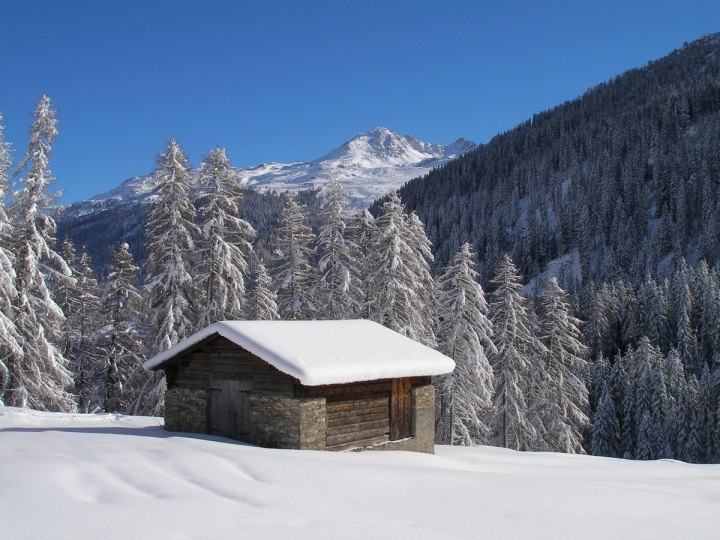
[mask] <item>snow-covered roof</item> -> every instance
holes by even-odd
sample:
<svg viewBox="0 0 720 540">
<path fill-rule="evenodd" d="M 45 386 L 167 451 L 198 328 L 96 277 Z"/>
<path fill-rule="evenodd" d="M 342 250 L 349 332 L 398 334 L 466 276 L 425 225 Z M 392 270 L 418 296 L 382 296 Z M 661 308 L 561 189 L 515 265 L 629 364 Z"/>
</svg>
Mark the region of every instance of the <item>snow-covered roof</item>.
<svg viewBox="0 0 720 540">
<path fill-rule="evenodd" d="M 440 375 L 451 372 L 455 366 L 453 359 L 374 322 L 363 320 L 340 320 L 336 321 L 226 321 L 214 323 L 145 362 L 144 367 L 149 370 L 158 368 L 164 363 L 214 335 L 220 335 L 259 357 L 281 371 L 298 379 L 303 385 L 312 386 L 404 377 Z"/>
</svg>

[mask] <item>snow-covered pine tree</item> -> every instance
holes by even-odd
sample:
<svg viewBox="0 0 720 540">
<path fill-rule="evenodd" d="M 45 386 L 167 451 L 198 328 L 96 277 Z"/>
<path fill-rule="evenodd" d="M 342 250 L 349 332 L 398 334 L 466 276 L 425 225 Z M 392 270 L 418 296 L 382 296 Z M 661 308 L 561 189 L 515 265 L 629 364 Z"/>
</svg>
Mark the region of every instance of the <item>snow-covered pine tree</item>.
<svg viewBox="0 0 720 540">
<path fill-rule="evenodd" d="M 101 409 L 106 412 L 126 412 L 133 402 L 138 403 L 137 390 L 143 387 L 149 376 L 142 366 L 144 346 L 139 324 L 142 299 L 134 284 L 137 280 L 139 268 L 133 264 L 133 259 L 127 243 L 123 243 L 112 253 L 112 260 L 102 297 L 101 313 L 102 327 L 100 333 L 102 356 L 98 371 L 98 392 L 101 397 Z"/>
<path fill-rule="evenodd" d="M 665 412 L 668 435 L 668 440 L 673 457 L 678 455 L 678 446 L 677 442 L 679 425 L 678 422 L 678 413 L 681 401 L 686 390 L 685 388 L 686 382 L 683 366 L 678 353 L 675 349 L 671 349 L 664 361 L 664 371 L 667 388 L 667 394 L 668 400 L 665 408 Z"/>
<path fill-rule="evenodd" d="M 652 459 L 669 458 L 673 456 L 672 439 L 668 426 L 669 406 L 670 399 L 667 392 L 665 359 L 646 337 L 642 337 L 636 350 L 627 354 L 628 387 L 625 396 L 623 430 L 632 430 L 632 449 L 626 451 L 637 459 Z"/>
<path fill-rule="evenodd" d="M 706 365 L 699 382 L 699 387 L 696 411 L 696 419 L 700 450 L 698 458 L 701 463 L 711 463 L 714 455 L 714 448 L 713 429 L 715 424 L 716 394 L 716 389 L 713 383 L 714 377 Z"/>
<path fill-rule="evenodd" d="M 471 445 L 487 443 L 488 428 L 484 421 L 492 407 L 493 373 L 486 356 L 497 352 L 491 339 L 493 335 L 492 325 L 487 317 L 488 307 L 482 287 L 478 282 L 479 275 L 475 270 L 474 253 L 466 242 L 454 257 L 438 281 L 440 300 L 440 319 L 438 337 L 442 351 L 457 363 L 453 373 L 445 378 L 441 387 L 441 432 L 437 440 L 451 444 Z"/>
<path fill-rule="evenodd" d="M 693 299 L 691 290 L 694 279 L 692 271 L 683 257 L 676 263 L 671 284 L 671 289 L 673 304 L 673 321 L 675 332 L 675 340 L 677 351 L 686 371 L 694 372 L 697 362 L 698 345 L 695 331 L 692 325 Z"/>
<path fill-rule="evenodd" d="M 83 412 L 93 412 L 101 409 L 102 401 L 98 398 L 97 377 L 101 352 L 98 348 L 97 338 L 100 327 L 100 288 L 95 278 L 90 256 L 86 248 L 83 248 L 78 263 L 78 271 L 77 286 L 80 292 L 77 311 L 69 315 L 73 321 L 75 332 L 74 354 L 76 381 L 76 389 L 78 393 L 78 409 Z"/>
<path fill-rule="evenodd" d="M 78 384 L 77 377 L 75 352 L 74 347 L 76 339 L 76 330 L 72 316 L 77 312 L 79 305 L 79 298 L 81 294 L 78 284 L 79 273 L 77 269 L 78 261 L 75 245 L 69 236 L 65 236 L 61 244 L 61 254 L 71 272 L 70 279 L 62 279 L 57 282 L 53 291 L 55 300 L 57 304 L 65 315 L 59 345 L 63 355 L 68 361 L 70 366 L 76 377 L 75 383 L 76 389 Z"/>
<path fill-rule="evenodd" d="M 693 302 L 697 315 L 697 334 L 700 354 L 697 361 L 697 374 L 699 378 L 705 367 L 709 366 L 715 352 L 720 352 L 715 348 L 719 346 L 720 338 L 718 329 L 720 328 L 720 288 L 712 275 L 705 261 L 701 260 L 697 265 L 695 272 L 694 293 L 695 297 Z"/>
<path fill-rule="evenodd" d="M 316 293 L 316 298 L 319 316 L 331 320 L 353 318 L 360 309 L 363 301 L 360 272 L 350 243 L 346 237 L 347 224 L 349 219 L 347 194 L 339 180 L 333 178 L 327 187 L 321 210 L 322 223 L 317 236 L 317 251 L 320 257 L 317 266 L 319 277 Z"/>
<path fill-rule="evenodd" d="M 678 446 L 676 458 L 689 463 L 698 463 L 701 451 L 699 439 L 697 420 L 697 408 L 699 389 L 698 381 L 694 374 L 690 374 L 687 381 L 686 390 L 684 394 L 678 410 Z"/>
<path fill-rule="evenodd" d="M 36 107 L 27 153 L 18 166 L 17 173 L 27 168 L 21 188 L 14 193 L 14 200 L 11 206 L 11 220 L 14 226 L 13 248 L 16 258 L 16 282 L 17 296 L 14 304 L 15 326 L 21 338 L 22 356 L 8 358 L 9 381 L 5 393 L 5 403 L 14 406 L 65 412 L 77 410 L 74 398 L 68 391 L 73 384 L 67 361 L 57 346 L 64 323 L 64 314 L 52 298 L 48 283 L 70 277 L 70 270 L 60 255 L 54 251 L 56 225 L 50 214 L 56 195 L 46 193 L 53 179 L 49 169 L 49 158 L 52 152 L 52 144 L 57 135 L 55 112 L 48 97 L 43 95 Z"/>
<path fill-rule="evenodd" d="M 494 276 L 490 282 L 496 288 L 490 295 L 490 306 L 489 317 L 493 324 L 494 342 L 497 352 L 490 356 L 490 364 L 493 369 L 494 377 L 493 414 L 491 421 L 491 443 L 497 446 L 519 450 L 527 450 L 535 447 L 538 434 L 529 417 L 530 405 L 527 401 L 528 378 L 531 367 L 531 357 L 537 353 L 526 299 L 519 296 L 522 287 L 517 270 L 509 256 L 505 254 L 498 263 Z"/>
<path fill-rule="evenodd" d="M 156 354 L 167 349 L 191 334 L 195 326 L 197 289 L 193 274 L 195 269 L 193 254 L 195 246 L 193 237 L 198 235 L 198 230 L 194 222 L 195 210 L 188 197 L 190 185 L 190 169 L 187 159 L 176 140 L 170 140 L 158 160 L 158 166 L 154 173 L 160 186 L 157 199 L 153 205 L 146 228 L 147 274 L 144 287 L 146 311 L 149 318 L 150 354 Z M 134 414 L 158 414 L 162 412 L 165 381 L 163 376 L 149 373 L 147 379 L 142 386 L 133 388 L 137 398 L 130 408 Z"/>
<path fill-rule="evenodd" d="M 11 166 L 11 158 L 10 145 L 4 139 L 3 134 L 4 126 L 2 122 L 2 116 L 0 113 L 0 407 L 3 403 L 3 398 L 9 375 L 6 363 L 13 361 L 17 362 L 23 353 L 19 343 L 21 339 L 16 330 L 13 320 L 13 309 L 12 304 L 18 295 L 15 286 L 15 271 L 13 267 L 14 257 L 10 248 L 12 240 L 12 226 L 5 210 L 4 202 L 10 192 L 9 173 Z"/>
<path fill-rule="evenodd" d="M 428 346 L 435 347 L 436 343 L 433 327 L 432 304 L 428 303 L 433 293 L 428 286 L 433 282 L 428 261 L 432 260 L 430 244 L 426 237 L 417 230 L 417 224 L 409 222 L 404 213 L 404 206 L 396 192 L 392 192 L 383 206 L 382 214 L 376 221 L 377 233 L 372 243 L 369 255 L 372 266 L 368 281 L 368 295 L 371 299 L 370 319 L 375 321 L 393 330 Z"/>
<path fill-rule="evenodd" d="M 588 392 L 579 375 L 588 364 L 584 358 L 589 351 L 581 342 L 583 337 L 579 327 L 582 321 L 572 316 L 566 293 L 559 286 L 556 279 L 552 278 L 546 284 L 539 298 L 542 340 L 547 349 L 546 366 L 551 385 L 547 390 L 547 405 L 544 409 L 548 414 L 546 424 L 550 438 L 549 442 L 553 450 L 570 453 L 584 453 L 582 446 L 582 430 L 589 425 L 589 420 L 584 411 L 588 403 Z"/>
<path fill-rule="evenodd" d="M 612 457 L 620 457 L 620 429 L 618 419 L 616 413 L 616 407 L 609 384 L 604 384 L 601 393 L 598 405 L 593 419 L 594 423 L 591 439 L 591 451 L 593 455 Z"/>
<path fill-rule="evenodd" d="M 348 226 L 349 235 L 351 240 L 353 257 L 356 261 L 356 265 L 360 282 L 360 290 L 361 294 L 360 303 L 360 307 L 358 314 L 360 318 L 369 319 L 373 300 L 370 295 L 369 290 L 369 284 L 371 272 L 373 266 L 370 256 L 372 245 L 377 234 L 377 228 L 374 218 L 366 208 L 358 212 L 352 217 Z"/>
<path fill-rule="evenodd" d="M 55 300 L 65 315 L 60 344 L 63 355 L 68 361 L 74 377 L 74 386 L 79 411 L 85 413 L 98 409 L 97 400 L 94 400 L 95 393 L 95 370 L 97 366 L 98 354 L 96 342 L 99 320 L 99 286 L 94 278 L 89 256 L 85 249 L 79 259 L 73 242 L 67 235 L 61 243 L 61 253 L 71 272 L 69 277 L 63 276 L 55 282 L 54 294 Z"/>
<path fill-rule="evenodd" d="M 277 292 L 277 304 L 281 318 L 288 320 L 304 320 L 314 318 L 317 312 L 313 289 L 313 269 L 310 263 L 314 250 L 310 247 L 315 237 L 308 224 L 308 216 L 306 207 L 299 204 L 292 194 L 288 194 L 285 206 L 282 211 L 279 225 L 275 232 L 274 250 L 276 261 L 273 277 L 274 287 Z"/>
<path fill-rule="evenodd" d="M 196 203 L 200 220 L 201 239 L 199 253 L 200 264 L 198 278 L 204 299 L 200 307 L 197 329 L 201 329 L 217 321 L 239 319 L 243 315 L 248 271 L 248 258 L 252 252 L 252 240 L 257 234 L 250 224 L 239 217 L 239 203 L 242 199 L 242 193 L 238 185 L 237 179 L 224 150 L 219 148 L 210 152 L 205 158 L 199 169 Z"/>
<path fill-rule="evenodd" d="M 638 324 L 641 334 L 647 336 L 654 345 L 662 351 L 667 351 L 669 346 L 668 337 L 668 317 L 669 305 L 663 288 L 648 274 L 644 282 L 640 287 L 638 294 L 637 314 Z"/>
<path fill-rule="evenodd" d="M 279 318 L 277 303 L 277 296 L 272 289 L 272 280 L 268 274 L 264 265 L 261 261 L 257 261 L 255 265 L 254 278 L 254 287 L 250 293 L 249 300 L 247 304 L 247 319 L 252 320 L 278 320 Z"/>
</svg>

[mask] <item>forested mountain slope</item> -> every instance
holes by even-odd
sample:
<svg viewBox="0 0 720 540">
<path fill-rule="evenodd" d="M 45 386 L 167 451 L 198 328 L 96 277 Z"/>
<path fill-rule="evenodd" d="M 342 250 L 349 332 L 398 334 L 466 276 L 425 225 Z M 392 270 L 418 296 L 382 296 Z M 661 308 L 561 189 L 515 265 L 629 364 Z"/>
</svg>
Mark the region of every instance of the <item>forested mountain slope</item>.
<svg viewBox="0 0 720 540">
<path fill-rule="evenodd" d="M 686 257 L 692 267 L 700 257 L 712 267 L 718 260 L 720 149 L 720 33 L 689 43 L 660 60 L 627 72 L 586 92 L 583 96 L 542 113 L 459 158 L 407 183 L 401 190 L 402 201 L 422 218 L 434 247 L 437 268 L 442 267 L 467 239 L 477 249 L 484 279 L 503 252 L 510 252 L 527 281 L 550 268 L 563 287 L 573 289 L 589 282 L 620 278 L 637 283 L 648 275 L 661 278 L 670 273 L 673 255 Z"/>
</svg>

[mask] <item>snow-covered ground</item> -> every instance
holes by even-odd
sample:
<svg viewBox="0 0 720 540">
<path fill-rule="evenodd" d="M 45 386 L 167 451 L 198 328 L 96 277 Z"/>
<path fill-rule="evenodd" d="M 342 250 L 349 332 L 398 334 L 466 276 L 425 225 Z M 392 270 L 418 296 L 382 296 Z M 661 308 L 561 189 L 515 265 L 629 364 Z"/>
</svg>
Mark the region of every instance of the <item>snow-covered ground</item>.
<svg viewBox="0 0 720 540">
<path fill-rule="evenodd" d="M 543 453 L 520 453 L 494 448 L 437 447 L 435 456 L 402 452 L 334 453 L 263 449 L 215 437 L 164 433 L 161 419 L 110 415 L 67 415 L 0 408 L 0 539 L 150 538 L 154 540 L 194 538 L 360 539 L 569 538 L 720 538 L 720 465 L 690 465 L 673 461 L 643 462 Z"/>
</svg>

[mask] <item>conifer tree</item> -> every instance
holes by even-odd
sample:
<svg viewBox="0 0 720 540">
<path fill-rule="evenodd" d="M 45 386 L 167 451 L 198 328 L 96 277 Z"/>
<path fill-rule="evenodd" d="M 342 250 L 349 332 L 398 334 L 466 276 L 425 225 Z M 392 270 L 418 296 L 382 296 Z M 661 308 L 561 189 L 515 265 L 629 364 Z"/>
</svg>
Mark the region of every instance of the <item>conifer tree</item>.
<svg viewBox="0 0 720 540">
<path fill-rule="evenodd" d="M 91 412 L 98 408 L 95 397 L 96 391 L 94 379 L 98 356 L 96 338 L 99 327 L 99 287 L 93 276 L 89 255 L 85 249 L 78 259 L 74 243 L 67 235 L 62 242 L 62 256 L 71 271 L 70 276 L 59 279 L 55 285 L 54 295 L 57 303 L 65 315 L 60 344 L 63 355 L 68 361 L 74 377 L 74 387 L 79 411 L 84 413 Z"/>
<path fill-rule="evenodd" d="M 442 426 L 447 433 L 440 434 L 440 439 L 449 443 L 467 445 L 482 444 L 487 441 L 488 429 L 484 421 L 492 407 L 493 374 L 486 356 L 497 352 L 491 339 L 493 335 L 492 325 L 487 317 L 488 307 L 482 287 L 478 282 L 479 275 L 475 270 L 474 256 L 469 244 L 465 243 L 439 279 L 438 286 L 440 294 L 440 320 L 439 338 L 441 350 L 455 361 L 456 367 L 452 374 L 447 376 L 441 388 L 441 399 L 444 405 Z"/>
<path fill-rule="evenodd" d="M 612 457 L 620 457 L 620 431 L 618 419 L 616 415 L 616 408 L 610 387 L 607 383 L 603 388 L 599 400 L 599 404 L 594 416 L 594 425 L 591 440 L 591 450 L 593 455 Z"/>
<path fill-rule="evenodd" d="M 491 441 L 493 445 L 520 450 L 534 449 L 539 434 L 530 420 L 530 404 L 527 399 L 529 374 L 532 368 L 531 357 L 537 354 L 527 303 L 519 294 L 522 288 L 517 271 L 510 257 L 506 254 L 501 258 L 491 282 L 495 289 L 490 295 L 490 306 L 489 317 L 493 324 L 494 342 L 497 352 L 490 356 L 490 364 L 493 369 L 494 376 L 493 417 L 491 423 Z"/>
<path fill-rule="evenodd" d="M 373 266 L 371 258 L 371 252 L 373 243 L 377 234 L 377 228 L 374 217 L 365 207 L 352 217 L 348 226 L 353 256 L 356 261 L 360 283 L 360 305 L 358 311 L 359 318 L 370 319 L 374 298 L 370 295 L 370 277 Z"/>
<path fill-rule="evenodd" d="M 138 276 L 139 268 L 133 264 L 133 259 L 127 243 L 123 243 L 112 253 L 112 260 L 102 298 L 101 314 L 102 326 L 100 337 L 100 342 L 102 353 L 101 362 L 98 368 L 98 388 L 101 398 L 101 409 L 106 412 L 126 412 L 132 403 L 143 405 L 139 401 L 139 393 L 147 382 L 149 375 L 142 366 L 144 347 L 139 321 L 141 308 L 141 296 L 135 286 Z"/>
<path fill-rule="evenodd" d="M 432 258 L 430 243 L 414 222 L 410 226 L 404 212 L 404 206 L 394 191 L 383 205 L 383 214 L 376 220 L 377 232 L 371 247 L 369 257 L 373 265 L 368 281 L 369 296 L 374 300 L 370 313 L 371 319 L 393 330 L 433 348 L 436 344 L 433 327 L 432 306 L 429 302 L 433 293 L 428 286 L 433 282 L 428 263 Z"/>
<path fill-rule="evenodd" d="M 333 178 L 327 188 L 321 211 L 322 224 L 317 237 L 317 250 L 320 257 L 317 265 L 319 277 L 319 281 L 316 295 L 319 313 L 322 317 L 333 320 L 351 318 L 359 311 L 363 299 L 359 271 L 350 242 L 346 237 L 349 217 L 347 210 L 348 204 L 346 191 L 337 179 Z"/>
<path fill-rule="evenodd" d="M 199 206 L 201 240 L 199 253 L 201 261 L 198 280 L 204 295 L 204 301 L 201 305 L 197 328 L 201 329 L 219 320 L 239 319 L 243 315 L 248 269 L 248 258 L 252 252 L 251 241 L 257 233 L 248 222 L 238 217 L 242 193 L 237 183 L 237 179 L 224 150 L 218 148 L 207 155 L 200 167 L 196 201 Z"/>
<path fill-rule="evenodd" d="M 9 143 L 5 142 L 3 135 L 4 126 L 0 114 L 0 407 L 3 402 L 3 398 L 9 375 L 6 363 L 18 362 L 23 353 L 20 346 L 21 338 L 16 329 L 13 319 L 13 303 L 17 297 L 17 291 L 15 287 L 15 272 L 13 265 L 15 259 L 10 248 L 12 240 L 13 228 L 5 210 L 4 202 L 10 191 L 9 179 L 8 175 L 11 167 L 11 155 Z"/>
<path fill-rule="evenodd" d="M 678 411 L 678 442 L 677 459 L 690 463 L 698 463 L 701 450 L 698 432 L 697 419 L 697 406 L 699 389 L 698 382 L 694 374 L 691 374 L 688 378 L 686 389 Z"/>
<path fill-rule="evenodd" d="M 97 387 L 97 378 L 101 352 L 98 348 L 97 338 L 100 327 L 100 288 L 95 278 L 90 256 L 86 247 L 81 253 L 78 263 L 78 278 L 77 283 L 80 294 L 77 312 L 70 315 L 76 330 L 75 354 L 76 376 L 76 386 L 78 394 L 78 408 L 84 412 L 92 412 L 100 409 L 102 404 Z"/>
<path fill-rule="evenodd" d="M 317 312 L 313 291 L 313 271 L 310 261 L 315 252 L 310 246 L 315 237 L 308 224 L 308 216 L 306 207 L 299 204 L 293 195 L 288 195 L 281 216 L 274 244 L 274 251 L 277 258 L 273 279 L 275 289 L 277 293 L 277 303 L 280 316 L 286 320 L 303 320 L 314 318 Z"/>
<path fill-rule="evenodd" d="M 56 195 L 46 193 L 53 179 L 49 169 L 49 158 L 52 152 L 52 144 L 57 135 L 55 112 L 47 96 L 42 96 L 35 111 L 27 153 L 18 166 L 16 173 L 27 169 L 21 188 L 15 192 L 11 212 L 15 230 L 13 234 L 13 251 L 16 256 L 16 283 L 17 295 L 14 308 L 16 330 L 21 337 L 22 356 L 8 358 L 9 379 L 4 400 L 7 405 L 63 412 L 73 411 L 77 408 L 73 397 L 68 391 L 73 383 L 67 360 L 55 344 L 60 340 L 65 316 L 52 298 L 48 283 L 69 278 L 70 270 L 60 255 L 53 250 L 55 243 L 55 222 L 50 215 Z"/>
<path fill-rule="evenodd" d="M 195 266 L 193 255 L 198 230 L 194 224 L 195 210 L 188 197 L 190 182 L 190 167 L 180 145 L 174 140 L 170 140 L 164 152 L 160 154 L 154 174 L 160 186 L 157 199 L 152 207 L 146 228 L 147 272 L 144 288 L 151 340 L 149 348 L 150 354 L 158 354 L 190 335 L 195 327 L 197 290 L 194 274 Z M 136 398 L 130 409 L 135 414 L 158 414 L 162 412 L 165 381 L 160 374 L 149 374 L 142 386 L 135 386 Z"/>
<path fill-rule="evenodd" d="M 678 353 L 675 349 L 671 349 L 664 361 L 664 371 L 667 389 L 667 403 L 665 407 L 665 413 L 668 436 L 668 441 L 673 457 L 678 455 L 678 440 L 679 419 L 678 421 L 679 408 L 684 395 L 686 382 L 683 367 Z"/>
<path fill-rule="evenodd" d="M 588 403 L 588 391 L 579 376 L 588 364 L 583 357 L 588 354 L 588 349 L 581 343 L 582 334 L 579 328 L 581 321 L 571 315 L 566 293 L 559 286 L 556 279 L 552 277 L 547 283 L 539 299 L 541 311 L 541 324 L 542 340 L 547 349 L 546 361 L 550 384 L 547 390 L 547 405 L 544 409 L 549 416 L 546 422 L 550 436 L 550 445 L 554 450 L 571 453 L 584 453 L 582 446 L 582 431 L 590 422 L 584 411 Z"/>
<path fill-rule="evenodd" d="M 254 280 L 254 287 L 251 292 L 248 304 L 248 313 L 247 318 L 250 320 L 276 320 L 280 319 L 276 302 L 277 296 L 272 289 L 272 280 L 268 274 L 265 267 L 262 262 L 257 261 L 255 265 Z"/>
<path fill-rule="evenodd" d="M 75 360 L 76 360 L 74 347 L 76 339 L 75 326 L 71 314 L 77 313 L 81 293 L 78 284 L 79 273 L 77 269 L 78 261 L 75 245 L 69 237 L 65 236 L 61 245 L 61 254 L 71 272 L 70 279 L 61 279 L 55 284 L 54 297 L 57 304 L 65 315 L 63 327 L 61 333 L 60 346 L 63 356 L 67 359 L 72 370 L 76 370 Z"/>
<path fill-rule="evenodd" d="M 691 290 L 691 285 L 693 280 L 692 271 L 687 265 L 684 258 L 679 261 L 673 274 L 671 287 L 674 307 L 675 340 L 678 354 L 686 370 L 690 368 L 691 373 L 695 370 L 698 347 L 695 331 L 692 325 L 693 300 Z"/>
<path fill-rule="evenodd" d="M 167 349 L 192 333 L 196 311 L 196 290 L 194 276 L 195 265 L 193 259 L 195 244 L 193 238 L 199 232 L 194 224 L 195 210 L 188 197 L 190 182 L 190 167 L 180 145 L 171 139 L 158 160 L 158 166 L 154 173 L 160 185 L 158 196 L 151 211 L 146 229 L 147 258 L 147 276 L 144 287 L 147 294 L 147 307 L 151 317 L 150 328 L 154 336 L 151 351 L 156 354 Z"/>
</svg>

